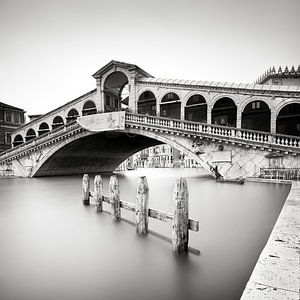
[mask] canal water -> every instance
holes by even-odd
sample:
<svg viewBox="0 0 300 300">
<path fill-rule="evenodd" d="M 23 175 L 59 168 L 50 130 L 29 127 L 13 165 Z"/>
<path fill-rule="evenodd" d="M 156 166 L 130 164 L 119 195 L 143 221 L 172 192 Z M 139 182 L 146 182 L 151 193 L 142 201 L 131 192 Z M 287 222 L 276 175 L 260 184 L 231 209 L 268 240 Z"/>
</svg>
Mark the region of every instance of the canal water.
<svg viewBox="0 0 300 300">
<path fill-rule="evenodd" d="M 186 176 L 190 195 L 190 217 L 200 221 L 200 232 L 190 232 L 190 247 L 199 250 L 200 254 L 190 253 L 185 256 L 173 255 L 170 241 L 172 224 L 150 219 L 149 228 L 160 235 L 150 234 L 145 237 L 136 236 L 134 224 L 134 213 L 122 211 L 123 217 L 127 219 L 115 224 L 108 213 L 96 214 L 91 206 L 85 208 L 81 203 L 81 177 L 77 176 L 24 179 L 0 179 L 0 300 L 86 299 L 121 300 L 166 299 L 239 299 L 259 255 L 266 242 L 290 188 L 288 185 L 246 182 L 245 185 L 215 183 L 202 169 L 144 169 L 119 174 L 121 199 L 134 202 L 137 176 L 147 175 L 150 191 L 150 207 L 171 211 L 173 186 L 176 176 Z M 107 192 L 109 177 L 104 177 L 104 187 Z M 109 210 L 108 204 L 104 204 L 104 209 Z"/>
</svg>

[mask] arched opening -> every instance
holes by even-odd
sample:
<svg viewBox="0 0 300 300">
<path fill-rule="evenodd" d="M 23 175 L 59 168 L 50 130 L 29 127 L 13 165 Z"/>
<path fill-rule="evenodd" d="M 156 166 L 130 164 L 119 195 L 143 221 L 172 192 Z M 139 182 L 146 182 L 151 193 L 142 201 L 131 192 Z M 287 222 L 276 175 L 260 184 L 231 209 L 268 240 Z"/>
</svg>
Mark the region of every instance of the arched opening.
<svg viewBox="0 0 300 300">
<path fill-rule="evenodd" d="M 175 93 L 171 93 L 173 92 L 166 94 L 162 99 L 160 106 L 160 116 L 163 117 L 178 119 L 180 119 L 181 111 L 181 104 L 179 96 Z"/>
<path fill-rule="evenodd" d="M 207 121 L 207 105 L 206 101 L 204 97 L 200 95 L 194 95 L 189 98 L 185 107 L 185 120 L 206 123 Z"/>
<path fill-rule="evenodd" d="M 141 114 L 156 116 L 156 99 L 154 94 L 150 91 L 144 91 L 140 96 L 138 100 L 138 113 Z"/>
<path fill-rule="evenodd" d="M 13 146 L 15 147 L 24 143 L 23 137 L 20 135 L 16 135 L 13 142 Z"/>
<path fill-rule="evenodd" d="M 27 131 L 25 139 L 27 141 L 29 141 L 35 138 L 36 136 L 36 132 L 31 128 Z"/>
<path fill-rule="evenodd" d="M 88 100 L 84 105 L 83 107 L 82 114 L 84 116 L 95 114 L 97 113 L 97 111 L 96 106 L 94 102 L 90 100 Z"/>
<path fill-rule="evenodd" d="M 68 113 L 66 119 L 67 123 L 69 123 L 73 121 L 74 120 L 76 120 L 79 115 L 78 111 L 75 109 L 71 109 Z"/>
<path fill-rule="evenodd" d="M 242 113 L 242 128 L 260 131 L 270 132 L 270 122 L 271 112 L 268 106 L 265 102 L 261 101 L 251 101 L 253 102 L 248 103 Z"/>
<path fill-rule="evenodd" d="M 276 124 L 276 132 L 282 134 L 298 136 L 300 136 L 300 104 L 298 103 L 291 103 L 293 104 L 288 104 L 281 109 L 277 117 Z"/>
<path fill-rule="evenodd" d="M 127 108 L 129 103 L 129 92 L 128 77 L 123 73 L 118 71 L 109 75 L 105 81 L 104 86 L 104 108 L 105 112 L 114 111 L 118 111 Z"/>
<path fill-rule="evenodd" d="M 49 127 L 47 123 L 43 122 L 39 127 L 38 134 L 40 136 L 50 131 Z"/>
<path fill-rule="evenodd" d="M 53 130 L 65 124 L 64 123 L 64 122 L 62 117 L 58 116 L 57 116 L 53 119 L 52 130 Z"/>
<path fill-rule="evenodd" d="M 214 106 L 212 110 L 212 124 L 216 124 L 219 125 L 236 127 L 236 122 L 237 108 L 234 102 L 231 98 L 226 97 L 219 99 L 214 105 Z"/>
</svg>

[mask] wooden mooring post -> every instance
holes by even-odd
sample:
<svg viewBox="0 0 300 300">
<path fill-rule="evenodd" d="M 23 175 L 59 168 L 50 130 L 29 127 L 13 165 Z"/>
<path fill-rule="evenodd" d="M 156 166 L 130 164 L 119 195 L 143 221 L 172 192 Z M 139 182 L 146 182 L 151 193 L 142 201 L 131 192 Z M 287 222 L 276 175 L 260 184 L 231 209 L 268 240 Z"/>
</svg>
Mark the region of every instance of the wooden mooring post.
<svg viewBox="0 0 300 300">
<path fill-rule="evenodd" d="M 188 242 L 189 238 L 188 229 L 188 220 L 189 222 L 188 213 L 188 200 L 189 196 L 188 192 L 187 183 L 185 178 L 177 178 L 175 184 L 173 195 L 173 209 L 172 232 L 172 240 L 173 248 L 174 252 L 178 253 L 182 253 L 187 252 L 188 248 Z"/>
<path fill-rule="evenodd" d="M 102 205 L 103 197 L 103 184 L 102 180 L 101 175 L 96 175 L 94 179 L 94 191 L 95 207 L 95 211 L 97 212 L 101 212 L 103 209 Z"/>
<path fill-rule="evenodd" d="M 174 253 L 175 252 L 179 254 L 186 253 L 188 250 L 189 235 L 188 230 L 199 231 L 199 221 L 193 219 L 189 219 L 188 214 L 188 200 L 189 200 L 187 184 L 185 178 L 176 178 L 173 196 L 173 214 L 155 209 L 149 207 L 149 189 L 146 177 L 144 176 L 138 178 L 136 203 L 127 202 L 120 199 L 120 191 L 117 177 L 115 175 L 111 176 L 109 184 L 109 196 L 103 195 L 103 187 L 100 174 L 96 176 L 94 182 L 94 192 L 89 192 L 89 179 L 87 174 L 85 174 L 82 181 L 83 199 L 83 203 L 86 205 L 90 204 L 89 197 L 93 197 L 97 212 L 102 210 L 102 202 L 105 202 L 111 205 L 111 213 L 113 220 L 118 221 L 121 217 L 121 208 L 134 212 L 136 216 L 136 232 L 141 235 L 144 235 L 148 233 L 148 218 L 154 218 L 166 222 L 172 222 L 172 241 Z"/>
<path fill-rule="evenodd" d="M 149 190 L 147 180 L 145 176 L 143 176 L 138 178 L 137 190 L 136 205 L 135 213 L 136 215 L 136 232 L 143 235 L 148 233 L 148 225 L 149 213 L 148 215 L 149 207 Z"/>
<path fill-rule="evenodd" d="M 83 176 L 82 183 L 82 201 L 83 205 L 89 205 L 90 203 L 90 185 L 89 176 L 88 174 L 84 174 Z"/>
<path fill-rule="evenodd" d="M 109 199 L 111 206 L 111 214 L 114 221 L 116 221 L 120 220 L 121 216 L 120 203 L 120 193 L 118 180 L 116 176 L 114 175 L 110 177 L 109 188 Z"/>
</svg>

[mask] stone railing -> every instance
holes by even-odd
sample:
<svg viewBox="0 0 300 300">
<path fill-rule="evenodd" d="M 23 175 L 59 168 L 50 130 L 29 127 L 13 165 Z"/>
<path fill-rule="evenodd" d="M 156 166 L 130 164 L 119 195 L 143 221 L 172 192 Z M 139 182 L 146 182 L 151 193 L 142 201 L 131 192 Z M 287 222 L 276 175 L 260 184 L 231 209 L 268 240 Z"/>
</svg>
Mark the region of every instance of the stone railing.
<svg viewBox="0 0 300 300">
<path fill-rule="evenodd" d="M 74 121 L 59 127 L 42 135 L 32 139 L 31 140 L 14 147 L 0 154 L 0 163 L 3 159 L 4 160 L 20 153 L 28 149 L 49 141 L 61 136 L 62 133 L 66 133 L 75 129 L 79 126 L 76 121 Z"/>
<path fill-rule="evenodd" d="M 138 124 L 144 127 L 154 127 L 158 129 L 168 128 L 173 130 L 191 134 L 208 136 L 227 140 L 233 142 L 248 144 L 251 144 L 255 146 L 266 147 L 273 147 L 285 151 L 293 151 L 300 152 L 300 137 L 283 135 L 257 131 L 217 125 L 187 121 L 151 116 L 140 115 L 138 114 L 126 113 L 126 123 L 130 125 L 133 124 Z"/>
</svg>

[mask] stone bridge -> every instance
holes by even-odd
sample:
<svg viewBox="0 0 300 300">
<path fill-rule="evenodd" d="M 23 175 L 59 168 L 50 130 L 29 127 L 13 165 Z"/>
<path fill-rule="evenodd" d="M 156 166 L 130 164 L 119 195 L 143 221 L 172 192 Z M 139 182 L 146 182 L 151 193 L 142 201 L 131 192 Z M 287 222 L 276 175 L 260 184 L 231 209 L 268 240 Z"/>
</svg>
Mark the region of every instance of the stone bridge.
<svg viewBox="0 0 300 300">
<path fill-rule="evenodd" d="M 163 143 L 167 143 L 195 159 L 215 177 L 219 174 L 227 178 L 258 176 L 260 167 L 299 167 L 300 137 L 300 88 L 293 86 L 277 86 L 257 84 L 240 84 L 179 80 L 156 79 L 136 65 L 112 61 L 93 75 L 97 88 L 24 125 L 12 134 L 13 148 L 0 155 L 0 171 L 13 171 L 14 175 L 26 177 L 71 174 L 81 174 L 85 172 L 112 172 L 121 162 L 134 153 L 145 148 Z M 108 117 L 116 116 L 123 121 L 115 128 L 107 123 Z M 93 129 L 92 123 L 98 123 L 98 127 Z M 88 121 L 90 126 L 83 126 Z"/>
<path fill-rule="evenodd" d="M 280 160 L 280 163 L 288 167 L 299 166 L 300 138 L 227 127 L 160 117 L 121 112 L 105 113 L 81 117 L 76 121 L 71 122 L 48 133 L 15 147 L 0 157 L 0 167 L 4 170 L 9 168 L 14 170 L 15 175 L 25 177 L 72 174 L 81 174 L 85 172 L 112 172 L 124 160 L 136 152 L 148 147 L 163 143 L 170 145 L 189 155 L 205 168 L 215 177 L 217 176 L 215 167 L 218 166 L 219 173 L 226 178 L 258 176 L 260 167 L 269 167 L 271 160 Z M 116 115 L 123 120 L 123 128 L 110 126 L 107 121 L 107 116 Z M 90 125 L 97 122 L 103 124 L 100 128 L 85 126 L 86 120 Z"/>
</svg>

